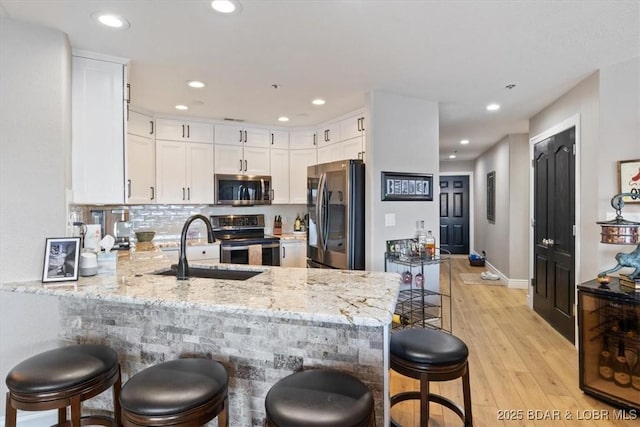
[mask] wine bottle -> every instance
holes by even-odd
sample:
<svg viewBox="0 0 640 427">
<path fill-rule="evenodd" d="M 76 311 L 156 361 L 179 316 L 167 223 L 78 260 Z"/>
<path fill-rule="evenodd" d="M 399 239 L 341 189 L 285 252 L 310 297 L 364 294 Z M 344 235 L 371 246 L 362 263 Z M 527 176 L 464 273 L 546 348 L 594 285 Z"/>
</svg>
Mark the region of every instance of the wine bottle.
<svg viewBox="0 0 640 427">
<path fill-rule="evenodd" d="M 603 345 L 598 359 L 598 366 L 599 376 L 603 379 L 608 381 L 612 381 L 614 376 L 612 358 L 610 350 L 609 345 L 608 335 L 604 335 L 603 341 Z"/>
<path fill-rule="evenodd" d="M 419 254 L 421 257 L 425 255 L 426 251 L 427 238 L 427 234 L 424 228 L 424 220 L 418 220 L 416 226 L 416 237 L 418 244 Z"/>
<path fill-rule="evenodd" d="M 613 375 L 615 384 L 621 387 L 631 387 L 631 380 L 630 371 L 625 354 L 625 346 L 623 340 L 619 340 L 618 347 L 618 353 L 616 357 L 613 362 L 614 377 Z"/>
<path fill-rule="evenodd" d="M 435 238 L 433 235 L 431 230 L 429 230 L 426 237 L 426 255 L 428 259 L 432 259 L 435 258 L 436 253 L 436 249 Z"/>
<path fill-rule="evenodd" d="M 294 231 L 298 231 L 297 232 L 301 231 L 301 222 L 299 214 L 297 214 L 294 224 Z"/>
<path fill-rule="evenodd" d="M 640 346 L 638 346 L 636 354 L 638 355 L 636 362 L 634 366 L 631 370 L 631 384 L 633 388 L 640 391 Z"/>
</svg>

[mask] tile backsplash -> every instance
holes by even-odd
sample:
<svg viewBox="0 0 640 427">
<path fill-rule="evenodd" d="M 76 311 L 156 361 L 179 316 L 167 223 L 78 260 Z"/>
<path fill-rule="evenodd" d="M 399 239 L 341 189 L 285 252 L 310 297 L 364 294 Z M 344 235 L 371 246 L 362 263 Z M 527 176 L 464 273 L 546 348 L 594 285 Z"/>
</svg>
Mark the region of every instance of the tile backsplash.
<svg viewBox="0 0 640 427">
<path fill-rule="evenodd" d="M 281 215 L 283 224 L 283 233 L 292 233 L 295 219 L 297 214 L 304 215 L 307 209 L 306 205 L 276 205 L 253 207 L 234 207 L 203 205 L 159 205 L 98 206 L 84 205 L 74 207 L 81 209 L 83 221 L 89 221 L 91 217 L 90 213 L 91 209 L 124 208 L 129 210 L 132 233 L 131 237 L 135 239 L 133 232 L 143 230 L 153 230 L 157 232 L 153 242 L 170 241 L 178 239 L 185 221 L 192 215 L 201 214 L 206 216 L 215 215 L 240 214 L 265 214 L 265 233 L 270 235 L 273 231 L 273 223 L 276 215 Z M 201 221 L 196 221 L 190 228 L 188 237 L 192 239 L 206 239 L 206 228 Z"/>
</svg>

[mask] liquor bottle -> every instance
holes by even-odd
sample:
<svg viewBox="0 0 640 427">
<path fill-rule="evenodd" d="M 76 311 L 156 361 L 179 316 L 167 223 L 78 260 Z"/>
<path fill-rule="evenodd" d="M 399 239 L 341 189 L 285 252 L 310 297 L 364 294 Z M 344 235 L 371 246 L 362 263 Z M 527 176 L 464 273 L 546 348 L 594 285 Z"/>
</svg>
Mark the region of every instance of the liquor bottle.
<svg viewBox="0 0 640 427">
<path fill-rule="evenodd" d="M 298 232 L 301 231 L 301 220 L 299 214 L 297 214 L 294 225 L 294 231 Z"/>
<path fill-rule="evenodd" d="M 640 346 L 638 346 L 636 354 L 638 355 L 636 362 L 634 366 L 631 370 L 631 384 L 633 388 L 640 391 Z"/>
<path fill-rule="evenodd" d="M 609 381 L 613 381 L 613 365 L 612 358 L 609 346 L 608 335 L 604 335 L 603 341 L 603 345 L 598 359 L 598 366 L 599 376 L 603 379 Z"/>
<path fill-rule="evenodd" d="M 428 259 L 432 259 L 435 258 L 436 252 L 436 245 L 435 238 L 433 235 L 431 230 L 429 230 L 426 237 L 426 255 Z"/>
<path fill-rule="evenodd" d="M 419 220 L 416 224 L 416 238 L 418 242 L 419 255 L 424 256 L 426 252 L 427 234 L 424 228 L 424 220 Z"/>
<path fill-rule="evenodd" d="M 623 340 L 619 340 L 618 347 L 618 353 L 616 357 L 613 362 L 614 378 L 615 384 L 621 387 L 631 387 L 631 380 L 630 371 L 625 354 L 625 346 Z"/>
</svg>

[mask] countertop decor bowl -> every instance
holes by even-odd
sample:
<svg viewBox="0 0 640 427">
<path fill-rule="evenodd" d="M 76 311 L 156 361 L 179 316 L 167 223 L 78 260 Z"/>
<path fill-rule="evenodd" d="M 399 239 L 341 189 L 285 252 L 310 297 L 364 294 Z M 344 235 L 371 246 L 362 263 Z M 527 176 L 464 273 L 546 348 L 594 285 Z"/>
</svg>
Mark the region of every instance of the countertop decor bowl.
<svg viewBox="0 0 640 427">
<path fill-rule="evenodd" d="M 155 231 L 136 231 L 135 233 L 137 241 L 140 242 L 151 242 L 153 239 L 155 235 Z"/>
</svg>

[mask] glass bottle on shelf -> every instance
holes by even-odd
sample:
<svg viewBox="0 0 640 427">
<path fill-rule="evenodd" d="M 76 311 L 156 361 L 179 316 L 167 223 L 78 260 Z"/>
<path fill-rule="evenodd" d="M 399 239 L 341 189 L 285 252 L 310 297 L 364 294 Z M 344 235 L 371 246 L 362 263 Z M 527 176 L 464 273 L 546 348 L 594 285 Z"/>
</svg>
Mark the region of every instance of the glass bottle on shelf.
<svg viewBox="0 0 640 427">
<path fill-rule="evenodd" d="M 416 222 L 416 238 L 418 242 L 419 256 L 424 256 L 426 252 L 427 238 L 427 234 L 424 228 L 424 223 L 423 219 Z"/>
<path fill-rule="evenodd" d="M 615 384 L 621 387 L 631 387 L 631 380 L 630 371 L 625 354 L 625 346 L 623 340 L 619 340 L 618 345 L 618 352 L 616 357 L 613 362 L 613 367 L 614 375 L 613 377 Z"/>
<path fill-rule="evenodd" d="M 609 381 L 613 381 L 613 365 L 612 358 L 610 350 L 609 345 L 608 335 L 605 334 L 603 338 L 603 344 L 598 360 L 598 366 L 599 376 L 603 379 Z"/>
<path fill-rule="evenodd" d="M 640 346 L 638 346 L 636 353 L 638 355 L 636 358 L 636 362 L 632 369 L 631 370 L 631 384 L 633 388 L 639 391 L 640 391 Z"/>
<path fill-rule="evenodd" d="M 436 254 L 436 249 L 435 238 L 433 235 L 431 230 L 429 230 L 426 237 L 426 255 L 428 259 L 434 259 Z"/>
</svg>

